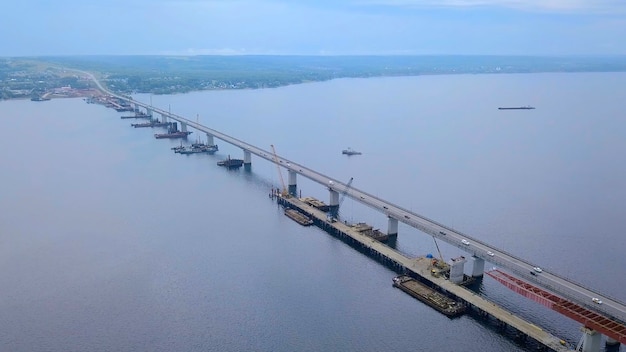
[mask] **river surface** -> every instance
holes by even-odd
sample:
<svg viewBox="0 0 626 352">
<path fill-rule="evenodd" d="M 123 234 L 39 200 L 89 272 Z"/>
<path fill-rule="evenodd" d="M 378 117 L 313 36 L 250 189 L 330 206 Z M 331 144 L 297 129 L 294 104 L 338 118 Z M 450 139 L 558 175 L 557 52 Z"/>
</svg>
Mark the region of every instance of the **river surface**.
<svg viewBox="0 0 626 352">
<path fill-rule="evenodd" d="M 395 273 L 315 227 L 303 228 L 285 216 L 267 194 L 281 183 L 275 165 L 254 158 L 251 170 L 226 171 L 215 164 L 229 155 L 240 158 L 243 152 L 216 140 L 221 150 L 215 155 L 178 155 L 169 150 L 180 142 L 153 139 L 158 129 L 134 129 L 113 110 L 75 98 L 42 102 L 0 101 L 0 162 L 2 173 L 0 196 L 0 351 L 26 352 L 111 351 L 522 351 L 528 350 L 485 323 L 468 316 L 451 320 L 391 286 Z M 140 99 L 265 149 L 274 144 L 279 155 L 345 182 L 354 177 L 353 186 L 450 226 L 626 302 L 626 142 L 626 73 L 550 73 L 507 75 L 459 75 L 337 80 L 261 90 L 212 91 L 168 96 L 137 95 Z M 573 344 L 579 339 L 578 324 L 517 295 L 486 276 L 478 288 L 483 295 Z M 400 223 L 397 249 L 409 255 L 438 254 L 432 238 Z M 341 218 L 350 222 L 363 221 L 386 230 L 386 217 L 349 198 L 342 203 Z M 301 178 L 297 186 L 302 195 L 328 200 L 327 189 Z M 464 254 L 458 249 L 439 242 L 444 258 Z M 498 106 L 536 106 L 535 110 L 497 110 Z M 350 157 L 340 154 L 348 146 L 364 154 Z M 194 132 L 189 141 L 206 137 Z"/>
</svg>

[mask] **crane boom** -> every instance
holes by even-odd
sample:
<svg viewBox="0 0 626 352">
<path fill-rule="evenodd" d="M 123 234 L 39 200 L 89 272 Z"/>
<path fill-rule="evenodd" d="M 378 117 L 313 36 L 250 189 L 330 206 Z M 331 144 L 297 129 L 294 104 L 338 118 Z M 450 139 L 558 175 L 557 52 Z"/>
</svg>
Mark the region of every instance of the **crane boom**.
<svg viewBox="0 0 626 352">
<path fill-rule="evenodd" d="M 272 144 L 271 146 L 275 163 L 276 165 L 280 180 L 282 189 L 281 190 L 281 195 L 284 196 L 288 195 L 288 192 L 285 186 L 284 180 L 282 176 L 282 173 L 280 169 L 279 162 L 275 149 L 274 145 Z"/>
<path fill-rule="evenodd" d="M 341 197 L 338 203 L 338 208 L 340 207 L 342 203 L 345 198 L 345 196 L 350 188 L 353 181 L 353 177 L 351 177 L 351 178 L 344 189 L 341 194 Z"/>
<path fill-rule="evenodd" d="M 437 242 L 434 236 L 433 235 L 433 239 L 435 243 L 437 251 L 438 251 L 439 255 L 440 258 L 442 262 L 445 262 L 442 254 L 439 247 Z"/>
</svg>

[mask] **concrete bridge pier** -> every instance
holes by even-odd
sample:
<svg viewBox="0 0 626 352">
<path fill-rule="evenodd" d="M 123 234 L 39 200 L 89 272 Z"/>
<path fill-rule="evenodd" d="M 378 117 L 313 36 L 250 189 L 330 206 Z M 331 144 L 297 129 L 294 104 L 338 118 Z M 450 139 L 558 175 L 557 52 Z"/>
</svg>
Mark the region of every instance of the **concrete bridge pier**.
<svg viewBox="0 0 626 352">
<path fill-rule="evenodd" d="M 288 170 L 288 190 L 289 194 L 295 197 L 297 196 L 297 174 L 296 172 L 292 170 Z"/>
<path fill-rule="evenodd" d="M 578 345 L 577 346 L 576 351 L 587 352 L 600 352 L 601 341 L 602 335 L 596 331 L 592 329 L 583 326 L 581 329 L 583 333 L 583 335 Z"/>
<path fill-rule="evenodd" d="M 605 351 L 619 351 L 620 345 L 619 341 L 609 337 L 607 337 L 605 345 L 606 345 Z"/>
<path fill-rule="evenodd" d="M 207 145 L 215 145 L 214 140 L 214 136 L 208 133 L 206 134 L 207 138 Z M 244 159 L 245 157 L 245 150 L 244 152 Z"/>
<path fill-rule="evenodd" d="M 243 150 L 243 155 L 244 165 L 251 165 L 251 152 L 247 150 Z M 208 143 L 206 144 L 213 145 L 211 140 L 211 143 Z"/>
<path fill-rule="evenodd" d="M 449 263 L 450 267 L 450 274 L 449 280 L 454 283 L 458 284 L 464 281 L 464 265 L 466 261 L 465 257 L 461 256 L 456 258 L 451 258 Z"/>
<path fill-rule="evenodd" d="M 187 124 L 183 122 L 180 122 L 181 126 L 181 131 L 183 132 L 187 132 Z"/>
<path fill-rule="evenodd" d="M 484 273 L 484 269 L 485 261 L 481 258 L 475 257 L 477 256 L 472 256 L 473 262 L 471 276 L 475 278 L 483 277 Z"/>
<path fill-rule="evenodd" d="M 329 212 L 335 216 L 335 218 L 338 214 L 339 202 L 339 193 L 329 188 L 329 194 L 330 198 L 329 203 Z"/>
<path fill-rule="evenodd" d="M 146 115 L 151 118 L 153 116 L 153 112 L 152 109 L 148 108 L 146 108 Z"/>
<path fill-rule="evenodd" d="M 161 122 L 163 123 L 167 123 L 168 121 L 167 115 L 163 114 L 161 114 Z"/>
<path fill-rule="evenodd" d="M 387 235 L 390 237 L 397 237 L 398 233 L 398 219 L 396 219 L 390 216 L 388 216 L 388 224 Z"/>
</svg>

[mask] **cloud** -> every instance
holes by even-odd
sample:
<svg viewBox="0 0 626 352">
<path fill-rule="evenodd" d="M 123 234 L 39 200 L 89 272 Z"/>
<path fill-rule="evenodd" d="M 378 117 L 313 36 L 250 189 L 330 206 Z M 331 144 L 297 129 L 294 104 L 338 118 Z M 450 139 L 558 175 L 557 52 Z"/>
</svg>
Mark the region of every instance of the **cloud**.
<svg viewBox="0 0 626 352">
<path fill-rule="evenodd" d="M 587 13 L 626 14 L 626 1 L 622 0 L 363 0 L 355 2 L 361 5 L 412 8 L 475 8 L 479 7 L 506 8 L 520 10 L 541 12 L 570 13 Z"/>
</svg>

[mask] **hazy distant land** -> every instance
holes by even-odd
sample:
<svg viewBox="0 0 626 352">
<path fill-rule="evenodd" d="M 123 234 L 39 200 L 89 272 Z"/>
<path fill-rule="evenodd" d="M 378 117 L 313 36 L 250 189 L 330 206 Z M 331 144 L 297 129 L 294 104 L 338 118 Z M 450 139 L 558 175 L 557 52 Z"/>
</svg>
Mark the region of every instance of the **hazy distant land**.
<svg viewBox="0 0 626 352">
<path fill-rule="evenodd" d="M 62 69 L 73 68 L 96 73 L 109 88 L 120 93 L 143 93 L 162 94 L 181 93 L 200 90 L 269 88 L 301 83 L 351 77 L 406 76 L 441 74 L 528 73 L 547 72 L 609 72 L 626 71 L 626 56 L 600 57 L 471 56 L 69 56 L 65 57 L 34 57 L 0 58 L 0 99 L 28 98 L 35 96 L 78 96 L 92 94 L 93 83 L 73 72 Z"/>
</svg>

